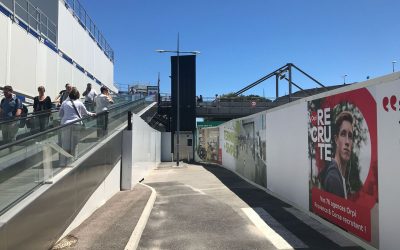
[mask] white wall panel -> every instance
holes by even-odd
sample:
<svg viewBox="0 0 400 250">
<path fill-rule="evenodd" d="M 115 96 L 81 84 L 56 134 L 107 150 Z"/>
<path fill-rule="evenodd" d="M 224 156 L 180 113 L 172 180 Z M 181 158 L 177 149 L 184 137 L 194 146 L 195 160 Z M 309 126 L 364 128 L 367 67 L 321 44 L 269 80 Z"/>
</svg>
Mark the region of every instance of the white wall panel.
<svg viewBox="0 0 400 250">
<path fill-rule="evenodd" d="M 102 50 L 98 46 L 96 42 L 91 38 L 89 34 L 78 22 L 64 5 L 65 4 L 59 4 L 59 49 L 65 53 L 81 66 L 104 84 L 108 86 L 111 89 L 115 91 L 116 89 L 113 85 L 114 77 L 113 73 L 114 67 L 113 63 L 109 60 Z"/>
<path fill-rule="evenodd" d="M 124 131 L 123 135 L 122 164 L 121 189 L 125 190 L 132 189 L 137 182 L 144 178 L 148 171 L 155 167 L 158 162 L 157 159 L 160 159 L 161 152 L 156 150 L 156 145 L 161 145 L 161 137 L 160 133 L 149 126 L 140 116 L 133 114 L 132 119 L 133 129 Z"/>
<path fill-rule="evenodd" d="M 171 153 L 171 132 L 162 132 L 161 135 L 161 161 L 167 162 L 172 160 Z"/>
<path fill-rule="evenodd" d="M 106 64 L 105 72 L 107 72 L 106 79 L 105 77 L 104 83 L 110 88 L 114 86 L 113 84 L 114 82 L 114 72 L 113 67 L 114 69 L 114 65 L 107 57 L 106 59 L 105 66 Z M 116 89 L 113 90 L 116 91 Z"/>
<path fill-rule="evenodd" d="M 94 47 L 97 47 L 96 43 L 94 42 L 90 36 L 88 36 L 89 41 L 86 42 L 85 57 L 86 55 L 87 60 L 87 64 L 85 67 L 86 70 L 92 74 L 94 74 Z"/>
<path fill-rule="evenodd" d="M 73 45 L 73 25 L 76 21 L 70 12 L 65 8 L 64 4 L 59 3 L 59 13 L 58 34 L 58 45 L 59 49 L 71 57 L 74 56 Z"/>
<path fill-rule="evenodd" d="M 9 39 L 10 19 L 2 14 L 0 14 L 0 86 L 8 85 L 7 81 L 8 69 L 8 59 Z"/>
<path fill-rule="evenodd" d="M 156 162 L 157 163 L 161 162 L 161 151 L 162 153 L 161 148 L 161 132 L 157 132 L 159 131 L 155 132 L 155 136 L 156 144 L 155 146 Z"/>
<path fill-rule="evenodd" d="M 73 77 L 72 79 L 72 75 L 73 69 L 71 64 L 62 58 L 60 57 L 58 57 L 58 90 L 60 91 L 64 89 L 65 89 L 65 84 L 68 83 L 72 83 Z"/>
<path fill-rule="evenodd" d="M 375 87 L 376 94 L 375 99 L 378 105 L 378 158 L 379 207 L 379 227 L 380 249 L 397 249 L 399 240 L 398 236 L 400 221 L 400 217 L 398 213 L 400 205 L 400 201 L 398 198 L 400 169 L 399 167 L 400 137 L 400 80 L 398 79 L 385 84 L 381 84 Z M 395 99 L 394 106 L 395 110 L 393 110 L 389 101 L 386 112 L 382 104 L 385 97 Z"/>
<path fill-rule="evenodd" d="M 94 71 L 93 73 L 96 78 L 103 82 L 104 76 L 105 75 L 102 57 L 103 57 L 104 54 L 102 50 L 97 46 L 95 46 L 94 51 Z"/>
<path fill-rule="evenodd" d="M 76 87 L 79 91 L 82 97 L 83 90 L 84 91 L 86 88 L 87 83 L 85 81 L 85 76 L 82 72 L 75 68 L 73 68 L 73 79 L 72 83 L 74 87 Z"/>
<path fill-rule="evenodd" d="M 46 95 L 50 96 L 53 101 L 57 96 L 59 92 L 63 88 L 65 84 L 60 87 L 59 85 L 58 87 L 57 73 L 58 56 L 59 55 L 54 52 L 47 48 L 46 47 L 46 51 L 47 63 L 45 71 L 46 75 L 44 84 L 45 84 L 46 91 Z M 41 46 L 45 47 L 45 45 L 41 43 Z"/>
<path fill-rule="evenodd" d="M 37 44 L 37 49 L 36 68 L 36 69 L 35 90 L 37 87 L 42 85 L 46 86 L 47 64 L 47 52 L 49 49 L 42 43 L 38 41 Z"/>
<path fill-rule="evenodd" d="M 88 68 L 88 61 L 87 57 L 86 50 L 89 49 L 87 45 L 90 41 L 88 41 L 89 39 L 93 42 L 93 41 L 88 34 L 84 28 L 76 21 L 73 24 L 73 55 L 71 55 L 72 59 L 78 63 L 78 64 L 84 68 Z"/>
<path fill-rule="evenodd" d="M 54 99 L 60 90 L 64 89 L 65 84 L 69 82 L 77 86 L 80 91 L 84 90 L 87 83 L 91 82 L 96 91 L 99 92 L 100 86 L 87 76 L 42 43 L 36 38 L 20 27 L 16 23 L 12 23 L 8 17 L 0 13 L 0 87 L 10 83 L 17 91 L 27 95 L 34 96 L 37 94 L 37 87 L 43 84 L 46 88 L 46 94 Z M 79 24 L 69 11 L 63 4 L 59 4 L 59 19 L 58 46 L 60 50 L 70 57 L 95 77 L 105 84 L 111 89 L 115 91 L 116 89 L 113 85 L 113 65 L 85 30 Z"/>
<path fill-rule="evenodd" d="M 234 127 L 234 120 L 227 122 L 220 126 L 220 138 L 221 142 L 220 143 L 220 147 L 222 151 L 222 165 L 233 171 L 237 170 L 236 169 L 236 161 L 234 157 L 230 153 L 229 155 L 228 150 L 226 147 L 231 144 L 226 139 L 226 134 L 230 132 L 234 133 L 235 132 Z"/>
<path fill-rule="evenodd" d="M 267 146 L 267 184 L 269 189 L 280 196 L 298 205 L 298 206 L 308 210 L 309 190 L 308 182 L 309 178 L 309 161 L 307 157 L 308 148 L 307 145 L 308 138 L 307 121 L 307 106 L 305 101 L 291 106 L 269 112 L 267 112 L 266 122 Z"/>
<path fill-rule="evenodd" d="M 100 48 L 96 46 L 94 50 L 95 52 L 95 56 L 94 69 L 95 67 L 94 73 L 95 77 L 108 87 L 112 89 L 113 87 L 113 63 L 106 57 L 104 53 Z"/>
<path fill-rule="evenodd" d="M 11 44 L 10 65 L 10 84 L 14 87 L 16 91 L 24 93 L 35 93 L 36 79 L 37 48 L 38 41 L 35 37 L 28 35 L 25 30 L 16 25 L 12 25 L 11 30 L 12 40 Z"/>
</svg>

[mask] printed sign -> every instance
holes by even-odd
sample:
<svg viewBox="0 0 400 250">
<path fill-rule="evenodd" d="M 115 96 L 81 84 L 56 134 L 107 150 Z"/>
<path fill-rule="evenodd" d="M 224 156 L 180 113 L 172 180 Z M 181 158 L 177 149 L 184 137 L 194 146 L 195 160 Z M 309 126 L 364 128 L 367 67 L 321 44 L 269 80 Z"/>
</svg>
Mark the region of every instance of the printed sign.
<svg viewBox="0 0 400 250">
<path fill-rule="evenodd" d="M 224 165 L 226 165 L 232 169 L 250 180 L 265 187 L 267 186 L 266 161 L 266 113 L 259 113 L 259 114 L 244 118 L 231 121 L 224 124 L 223 131 L 222 156 L 224 160 Z"/>
<path fill-rule="evenodd" d="M 310 165 L 310 211 L 326 219 L 340 227 L 370 243 L 372 238 L 372 232 L 378 234 L 378 226 L 376 222 L 378 217 L 378 166 L 377 143 L 377 107 L 375 99 L 367 88 L 359 89 L 315 100 L 308 102 L 309 125 L 308 142 Z M 373 238 L 378 238 L 376 234 Z"/>
<path fill-rule="evenodd" d="M 219 140 L 219 127 L 205 127 L 203 128 L 198 128 L 198 140 L 197 153 L 200 159 L 204 161 L 219 163 L 221 163 L 220 157 Z"/>
</svg>

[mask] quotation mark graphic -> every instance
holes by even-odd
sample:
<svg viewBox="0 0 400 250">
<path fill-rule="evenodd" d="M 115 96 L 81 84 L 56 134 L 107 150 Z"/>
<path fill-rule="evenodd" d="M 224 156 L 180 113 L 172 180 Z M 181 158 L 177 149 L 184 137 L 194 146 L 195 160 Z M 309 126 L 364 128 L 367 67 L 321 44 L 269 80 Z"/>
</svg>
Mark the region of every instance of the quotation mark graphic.
<svg viewBox="0 0 400 250">
<path fill-rule="evenodd" d="M 388 106 L 390 103 L 390 107 L 393 111 L 397 111 L 397 109 L 396 105 L 398 105 L 400 107 L 400 100 L 398 104 L 397 102 L 398 98 L 394 95 L 393 94 L 390 98 L 388 97 L 384 97 L 382 101 L 382 103 L 383 107 L 386 112 L 389 112 L 389 106 Z M 400 108 L 398 109 L 400 110 Z"/>
</svg>

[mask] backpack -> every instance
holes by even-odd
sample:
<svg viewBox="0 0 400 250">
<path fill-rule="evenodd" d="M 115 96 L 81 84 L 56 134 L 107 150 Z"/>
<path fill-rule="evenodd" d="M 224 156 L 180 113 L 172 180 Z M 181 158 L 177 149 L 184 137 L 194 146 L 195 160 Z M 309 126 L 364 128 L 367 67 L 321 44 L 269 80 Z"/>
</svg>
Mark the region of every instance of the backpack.
<svg viewBox="0 0 400 250">
<path fill-rule="evenodd" d="M 28 113 L 28 109 L 26 105 L 24 104 L 22 104 L 21 115 L 20 124 L 19 122 L 19 127 L 22 128 L 23 128 L 26 124 L 28 128 L 27 120 L 26 118 Z M 19 100 L 18 97 L 17 99 Z"/>
</svg>

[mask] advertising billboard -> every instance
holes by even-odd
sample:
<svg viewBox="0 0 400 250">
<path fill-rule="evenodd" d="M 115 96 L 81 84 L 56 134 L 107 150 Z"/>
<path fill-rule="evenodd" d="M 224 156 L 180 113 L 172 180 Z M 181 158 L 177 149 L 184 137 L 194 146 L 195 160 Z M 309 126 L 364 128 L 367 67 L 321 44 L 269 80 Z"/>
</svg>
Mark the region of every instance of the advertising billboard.
<svg viewBox="0 0 400 250">
<path fill-rule="evenodd" d="M 378 246 L 378 171 L 377 130 L 377 107 L 375 99 L 368 88 L 362 88 L 314 100 L 308 102 L 308 129 L 308 155 L 310 167 L 310 177 L 309 181 L 310 193 L 310 211 L 368 242 L 376 247 Z"/>
<path fill-rule="evenodd" d="M 205 127 L 203 128 L 198 128 L 198 137 L 197 154 L 199 158 L 203 161 L 212 162 L 221 164 L 221 152 L 219 144 L 219 127 Z"/>
<path fill-rule="evenodd" d="M 223 140 L 222 153 L 223 165 L 224 165 L 237 172 L 246 178 L 262 186 L 266 187 L 266 178 L 267 180 L 266 171 L 266 113 L 260 113 L 255 115 L 241 119 L 234 120 L 226 123 L 222 126 L 223 130 Z"/>
</svg>

